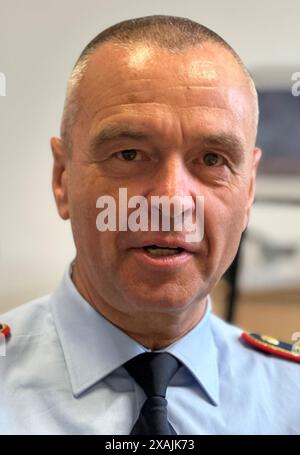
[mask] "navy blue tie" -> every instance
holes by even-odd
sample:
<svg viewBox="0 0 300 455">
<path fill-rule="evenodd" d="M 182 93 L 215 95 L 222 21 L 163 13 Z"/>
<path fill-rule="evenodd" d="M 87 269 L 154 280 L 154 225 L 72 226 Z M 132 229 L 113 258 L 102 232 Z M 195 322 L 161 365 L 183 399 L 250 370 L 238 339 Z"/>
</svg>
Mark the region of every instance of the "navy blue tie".
<svg viewBox="0 0 300 455">
<path fill-rule="evenodd" d="M 165 397 L 167 388 L 172 378 L 181 365 L 179 361 L 172 355 L 166 352 L 158 353 L 150 353 L 146 352 L 137 356 L 129 361 L 124 366 L 128 372 L 143 389 L 147 397 L 139 416 L 130 434 L 133 435 L 175 435 L 176 432 L 168 421 L 167 414 L 167 401 Z"/>
</svg>

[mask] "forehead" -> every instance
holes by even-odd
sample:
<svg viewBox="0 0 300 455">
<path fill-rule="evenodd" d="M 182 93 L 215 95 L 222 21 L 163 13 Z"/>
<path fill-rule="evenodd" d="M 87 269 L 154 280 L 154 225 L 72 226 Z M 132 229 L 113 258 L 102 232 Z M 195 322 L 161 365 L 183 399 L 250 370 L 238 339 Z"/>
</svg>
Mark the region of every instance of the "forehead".
<svg viewBox="0 0 300 455">
<path fill-rule="evenodd" d="M 99 87 L 97 91 L 101 96 L 100 85 L 102 90 L 117 90 L 117 85 L 125 86 L 130 83 L 134 85 L 146 85 L 149 81 L 163 85 L 166 80 L 170 83 L 180 83 L 191 86 L 200 84 L 204 86 L 238 86 L 247 85 L 245 76 L 238 63 L 228 50 L 217 44 L 207 42 L 201 47 L 186 49 L 182 51 L 171 52 L 166 49 L 155 47 L 142 43 L 138 43 L 133 46 L 123 46 L 113 43 L 107 43 L 101 46 L 90 56 L 85 76 L 81 84 L 81 92 L 87 93 L 91 91 L 95 94 L 95 88 Z"/>
<path fill-rule="evenodd" d="M 195 113 L 199 118 L 200 113 L 208 119 L 224 109 L 227 119 L 232 116 L 231 121 L 235 118 L 249 120 L 249 111 L 250 107 L 249 98 L 249 87 L 245 76 L 239 65 L 227 49 L 211 43 L 207 43 L 200 48 L 192 48 L 179 52 L 174 53 L 165 49 L 155 48 L 142 43 L 129 47 L 112 44 L 101 45 L 90 58 L 85 75 L 80 85 L 79 92 L 80 104 L 85 118 L 81 120 L 87 127 L 92 128 L 104 119 L 114 115 L 134 113 L 138 115 L 152 116 L 159 111 L 178 112 L 190 118 Z"/>
</svg>

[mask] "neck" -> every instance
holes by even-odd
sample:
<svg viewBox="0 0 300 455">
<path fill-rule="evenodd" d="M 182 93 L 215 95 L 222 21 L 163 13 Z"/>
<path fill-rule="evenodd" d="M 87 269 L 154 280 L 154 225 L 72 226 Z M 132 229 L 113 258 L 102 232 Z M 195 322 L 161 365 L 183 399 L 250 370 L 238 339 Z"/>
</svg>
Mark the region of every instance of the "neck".
<svg viewBox="0 0 300 455">
<path fill-rule="evenodd" d="M 204 316 L 207 304 L 207 297 L 201 300 L 197 300 L 188 303 L 184 309 L 173 311 L 138 311 L 134 307 L 132 311 L 128 310 L 129 306 L 125 305 L 126 313 L 114 304 L 108 304 L 91 285 L 86 282 L 75 265 L 72 272 L 72 279 L 77 289 L 80 293 L 91 306 L 104 317 L 124 332 L 130 337 L 145 347 L 152 350 L 158 350 L 163 349 L 177 341 L 196 326 Z"/>
</svg>

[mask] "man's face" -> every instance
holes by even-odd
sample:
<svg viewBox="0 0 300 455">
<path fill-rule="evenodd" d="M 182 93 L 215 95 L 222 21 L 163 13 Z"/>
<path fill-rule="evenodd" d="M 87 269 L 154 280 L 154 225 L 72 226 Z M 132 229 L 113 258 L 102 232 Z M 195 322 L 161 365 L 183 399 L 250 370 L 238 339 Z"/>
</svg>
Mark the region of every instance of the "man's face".
<svg viewBox="0 0 300 455">
<path fill-rule="evenodd" d="M 76 264 L 86 285 L 94 296 L 120 312 L 133 315 L 136 311 L 151 312 L 166 312 L 181 311 L 204 298 L 231 263 L 237 250 L 241 234 L 246 226 L 253 197 L 253 182 L 260 151 L 254 148 L 255 128 L 253 101 L 246 77 L 228 51 L 216 45 L 207 43 L 203 48 L 187 50 L 173 55 L 166 50 L 150 48 L 141 44 L 131 49 L 105 44 L 91 57 L 86 74 L 79 88 L 80 111 L 72 133 L 73 150 L 71 158 L 67 159 L 60 190 L 64 194 L 63 202 L 57 202 L 61 215 L 66 218 L 70 216 L 77 252 Z M 127 188 L 128 198 L 137 195 L 144 196 L 150 202 L 151 196 L 191 196 L 195 200 L 197 195 L 204 196 L 204 239 L 193 245 L 193 252 L 183 252 L 181 258 L 149 258 L 150 253 L 144 250 L 143 244 L 160 244 L 163 239 L 173 243 L 185 237 L 179 232 L 149 232 L 113 231 L 99 232 L 96 227 L 97 210 L 96 203 L 99 196 L 108 195 L 114 198 L 118 208 L 119 188 Z"/>
</svg>

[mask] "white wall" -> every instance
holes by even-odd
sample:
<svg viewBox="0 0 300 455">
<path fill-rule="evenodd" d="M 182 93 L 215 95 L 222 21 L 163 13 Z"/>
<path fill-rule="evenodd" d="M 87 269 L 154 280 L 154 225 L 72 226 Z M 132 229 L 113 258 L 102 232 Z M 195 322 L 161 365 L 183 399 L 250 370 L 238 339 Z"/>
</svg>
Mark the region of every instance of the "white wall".
<svg viewBox="0 0 300 455">
<path fill-rule="evenodd" d="M 56 285 L 67 263 L 74 256 L 74 251 L 69 224 L 60 220 L 57 216 L 51 192 L 51 159 L 49 138 L 58 133 L 67 77 L 77 56 L 88 41 L 104 28 L 123 19 L 152 14 L 171 14 L 189 17 L 210 27 L 219 33 L 236 49 L 250 69 L 265 66 L 271 67 L 270 82 L 277 77 L 272 68 L 279 65 L 283 68 L 283 84 L 289 84 L 290 71 L 300 71 L 299 46 L 300 32 L 299 28 L 300 4 L 299 0 L 254 0 L 249 2 L 237 0 L 216 1 L 186 0 L 146 0 L 109 0 L 0 0 L 0 72 L 5 74 L 7 83 L 6 97 L 0 97 L 0 192 L 1 212 L 0 235 L 0 313 L 11 307 L 51 291 Z"/>
</svg>

